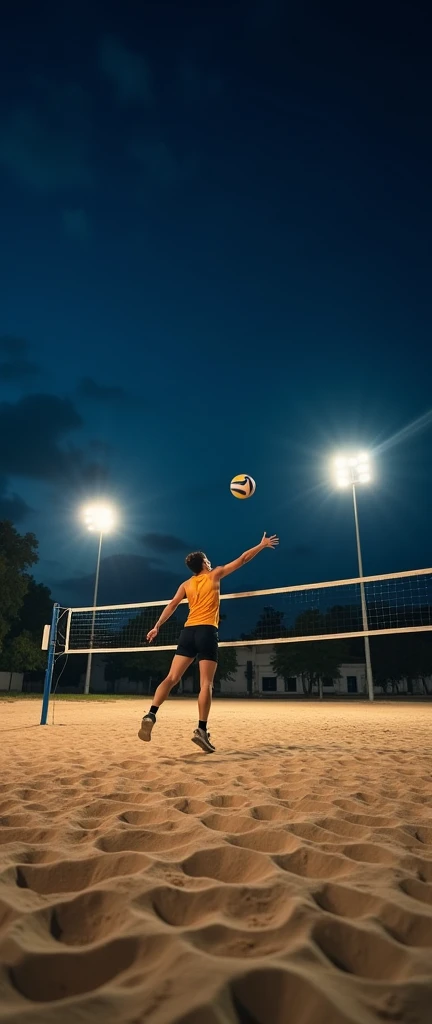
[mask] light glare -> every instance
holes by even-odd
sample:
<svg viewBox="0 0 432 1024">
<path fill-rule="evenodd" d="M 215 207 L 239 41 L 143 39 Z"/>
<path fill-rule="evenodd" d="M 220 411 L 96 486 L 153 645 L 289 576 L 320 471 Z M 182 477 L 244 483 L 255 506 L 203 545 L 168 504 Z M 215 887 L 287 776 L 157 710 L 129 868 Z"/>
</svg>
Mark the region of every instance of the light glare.
<svg viewBox="0 0 432 1024">
<path fill-rule="evenodd" d="M 369 483 L 372 478 L 368 452 L 362 451 L 356 455 L 350 454 L 349 451 L 344 455 L 340 454 L 333 458 L 332 462 L 333 476 L 335 482 L 338 487 L 347 487 L 350 485 Z"/>
<path fill-rule="evenodd" d="M 105 533 L 110 531 L 114 526 L 116 517 L 114 510 L 110 505 L 98 504 L 85 509 L 83 513 L 83 518 L 86 526 L 89 531 L 96 531 L 100 533 Z"/>
</svg>

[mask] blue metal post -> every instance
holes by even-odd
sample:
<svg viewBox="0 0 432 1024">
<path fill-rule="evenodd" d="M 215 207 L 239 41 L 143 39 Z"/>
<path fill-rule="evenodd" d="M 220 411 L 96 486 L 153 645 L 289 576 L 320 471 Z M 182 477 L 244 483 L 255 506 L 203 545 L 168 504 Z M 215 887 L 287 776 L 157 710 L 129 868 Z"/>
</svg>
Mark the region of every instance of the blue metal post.
<svg viewBox="0 0 432 1024">
<path fill-rule="evenodd" d="M 40 725 L 47 725 L 49 703 L 51 691 L 55 659 L 55 655 L 58 623 L 60 608 L 60 604 L 54 604 L 53 609 L 48 650 L 48 658 L 44 684 L 43 699 Z"/>
</svg>

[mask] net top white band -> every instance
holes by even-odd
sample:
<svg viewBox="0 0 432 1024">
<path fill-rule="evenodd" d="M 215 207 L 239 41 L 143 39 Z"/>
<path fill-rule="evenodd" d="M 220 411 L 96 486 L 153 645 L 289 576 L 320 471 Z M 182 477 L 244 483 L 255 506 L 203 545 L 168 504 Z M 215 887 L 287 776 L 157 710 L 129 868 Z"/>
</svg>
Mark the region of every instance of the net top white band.
<svg viewBox="0 0 432 1024">
<path fill-rule="evenodd" d="M 308 584 L 296 585 L 292 586 L 226 594 L 221 594 L 221 600 L 230 600 L 238 598 L 258 597 L 307 591 L 328 588 L 362 584 L 413 577 L 432 575 L 432 568 L 423 568 L 425 569 L 414 570 L 337 580 Z M 137 602 L 113 605 L 97 605 L 97 611 L 123 610 L 145 608 L 162 607 L 167 605 L 172 598 L 164 600 Z M 73 613 L 94 611 L 94 606 L 83 606 L 68 609 Z M 186 598 L 180 604 L 187 604 Z"/>
</svg>

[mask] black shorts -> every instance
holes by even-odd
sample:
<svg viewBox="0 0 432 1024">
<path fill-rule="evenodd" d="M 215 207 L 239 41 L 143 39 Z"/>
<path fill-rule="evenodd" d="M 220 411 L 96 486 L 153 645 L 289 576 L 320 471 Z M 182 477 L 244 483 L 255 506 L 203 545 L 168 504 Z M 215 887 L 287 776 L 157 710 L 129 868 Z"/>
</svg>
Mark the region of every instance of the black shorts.
<svg viewBox="0 0 432 1024">
<path fill-rule="evenodd" d="M 179 641 L 176 654 L 188 658 L 218 662 L 218 631 L 216 627 L 209 625 L 185 626 L 180 634 Z"/>
</svg>

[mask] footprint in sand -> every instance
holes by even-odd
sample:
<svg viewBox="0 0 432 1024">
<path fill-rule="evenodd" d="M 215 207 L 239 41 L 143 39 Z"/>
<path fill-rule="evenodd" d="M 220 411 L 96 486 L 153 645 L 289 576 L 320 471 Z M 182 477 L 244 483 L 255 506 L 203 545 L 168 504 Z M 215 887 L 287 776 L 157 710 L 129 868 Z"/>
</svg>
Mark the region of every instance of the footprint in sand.
<svg viewBox="0 0 432 1024">
<path fill-rule="evenodd" d="M 177 782 L 168 789 L 164 789 L 164 796 L 168 798 L 182 797 L 191 798 L 199 796 L 206 791 L 206 787 L 203 783 L 193 782 Z"/>
<path fill-rule="evenodd" d="M 399 859 L 397 851 L 394 851 L 383 845 L 376 843 L 352 843 L 344 847 L 344 854 L 349 858 L 355 861 L 375 865 L 395 865 Z"/>
<path fill-rule="evenodd" d="M 313 898 L 319 907 L 325 911 L 342 917 L 355 918 L 367 917 L 379 913 L 383 903 L 383 898 L 358 889 L 332 883 L 328 883 L 321 889 L 313 892 Z"/>
<path fill-rule="evenodd" d="M 227 833 L 240 833 L 249 831 L 251 828 L 251 822 L 250 818 L 239 814 L 235 816 L 219 813 L 213 813 L 202 817 L 201 820 L 203 825 L 212 830 Z"/>
<path fill-rule="evenodd" d="M 279 928 L 262 930 L 240 929 L 219 923 L 185 933 L 183 937 L 192 945 L 210 955 L 226 958 L 245 958 L 252 957 L 257 958 L 279 954 L 284 955 L 290 951 L 298 942 L 301 931 L 301 926 L 294 927 L 291 921 Z"/>
<path fill-rule="evenodd" d="M 173 805 L 175 809 L 184 814 L 199 816 L 206 813 L 208 810 L 208 805 L 205 801 L 196 799 L 188 799 L 186 798 L 178 801 Z"/>
<path fill-rule="evenodd" d="M 432 905 L 432 884 L 413 878 L 408 878 L 401 881 L 400 886 L 401 890 L 407 895 L 416 900 L 422 903 L 426 903 Z"/>
<path fill-rule="evenodd" d="M 169 819 L 170 809 L 166 807 L 151 807 L 140 809 L 136 809 L 125 811 L 118 816 L 120 821 L 135 826 L 152 826 L 158 824 L 164 823 Z"/>
<path fill-rule="evenodd" d="M 194 891 L 175 888 L 168 886 L 162 886 L 148 892 L 134 901 L 134 905 L 141 910 L 153 911 L 160 920 L 173 927 L 180 928 L 186 928 L 191 925 L 203 922 L 210 917 L 220 912 L 224 899 L 223 886 L 212 886 L 203 890 Z"/>
<path fill-rule="evenodd" d="M 253 818 L 259 821 L 279 821 L 287 824 L 290 822 L 292 814 L 288 809 L 283 807 L 280 805 L 271 803 L 255 806 L 250 809 L 250 813 Z"/>
<path fill-rule="evenodd" d="M 286 923 L 291 916 L 297 903 L 290 894 L 287 885 L 278 881 L 275 883 L 260 887 L 254 886 L 231 888 L 221 898 L 221 908 L 227 918 L 242 922 L 252 928 L 276 927 Z"/>
<path fill-rule="evenodd" d="M 405 948 L 376 931 L 347 921 L 321 919 L 315 923 L 312 932 L 312 938 L 330 962 L 339 970 L 362 977 L 378 981 L 391 980 L 399 980 L 422 972 L 420 953 L 418 958 L 411 956 Z M 427 959 L 426 954 L 423 958 L 423 971 L 427 970 Z"/>
<path fill-rule="evenodd" d="M 183 862 L 183 869 L 186 874 L 193 877 L 211 878 L 229 884 L 234 884 L 257 881 L 269 875 L 274 871 L 274 867 L 268 859 L 258 853 L 241 850 L 234 847 L 223 846 L 199 851 Z"/>
<path fill-rule="evenodd" d="M 93 890 L 84 893 L 71 900 L 58 903 L 52 908 L 50 926 L 51 935 L 59 942 L 69 946 L 77 946 L 88 945 L 108 938 L 112 935 L 119 935 L 131 921 L 131 914 L 122 894 L 107 890 Z"/>
<path fill-rule="evenodd" d="M 44 866 L 24 864 L 18 865 L 16 869 L 16 883 L 18 887 L 30 889 L 41 895 L 45 895 L 57 893 L 77 892 L 103 881 L 121 876 L 129 876 L 147 870 L 153 863 L 152 859 L 142 854 L 125 853 L 116 855 L 103 854 L 86 859 L 79 860 L 57 861 Z"/>
<path fill-rule="evenodd" d="M 239 794 L 225 793 L 223 794 L 214 794 L 208 798 L 208 803 L 212 805 L 213 807 L 229 809 L 244 807 L 247 802 L 247 798 Z"/>
<path fill-rule="evenodd" d="M 134 937 L 122 937 L 94 948 L 75 952 L 53 953 L 44 954 L 14 951 L 17 962 L 9 963 L 9 974 L 15 989 L 28 999 L 37 1003 L 62 1000 L 96 990 L 140 964 L 143 973 L 151 971 L 170 947 L 172 941 L 168 936 L 152 935 L 145 939 Z"/>
<path fill-rule="evenodd" d="M 107 853 L 119 853 L 123 851 L 139 851 L 152 854 L 171 850 L 175 847 L 179 847 L 190 841 L 193 832 L 190 828 L 174 834 L 163 832 L 154 832 L 149 830 L 135 829 L 121 830 L 106 834 L 97 841 L 97 847 Z"/>
<path fill-rule="evenodd" d="M 404 945 L 419 947 L 432 947 L 432 914 L 422 914 L 413 912 L 392 902 L 387 902 L 383 907 L 379 916 L 380 921 L 391 936 Z"/>
<path fill-rule="evenodd" d="M 275 857 L 275 862 L 286 872 L 306 878 L 316 879 L 340 877 L 352 873 L 355 869 L 355 865 L 345 857 L 337 854 L 332 854 L 306 846 L 301 846 L 294 853 L 279 857 Z"/>
<path fill-rule="evenodd" d="M 296 972 L 295 967 L 285 968 L 270 967 L 256 969 L 245 973 L 231 984 L 234 1005 L 239 1021 L 245 1024 L 285 1024 L 292 1021 L 301 1024 L 325 1024 L 348 1024 L 361 1021 L 370 1022 L 371 1018 L 364 1015 L 348 1015 L 343 1008 L 338 1007 L 342 1002 L 336 991 L 334 1003 L 328 993 L 328 985 L 321 989 L 318 977 Z"/>
<path fill-rule="evenodd" d="M 369 838 L 370 834 L 370 829 L 364 825 L 357 824 L 342 818 L 329 817 L 316 821 L 317 825 L 335 835 L 340 836 L 346 839 L 359 840 L 364 840 Z"/>
<path fill-rule="evenodd" d="M 290 852 L 296 850 L 299 845 L 298 839 L 283 829 L 271 828 L 257 828 L 252 831 L 238 835 L 229 836 L 229 842 L 234 845 L 247 849 L 269 854 L 281 854 Z"/>
</svg>

